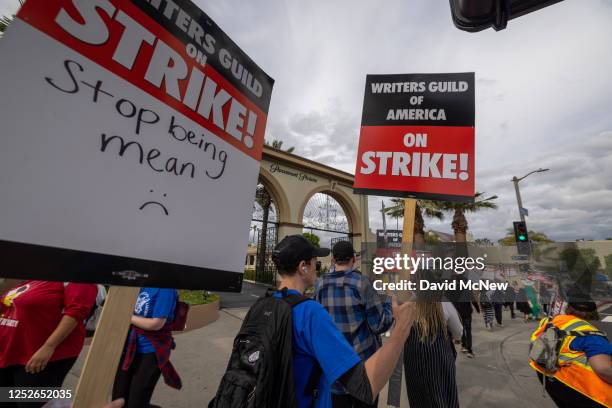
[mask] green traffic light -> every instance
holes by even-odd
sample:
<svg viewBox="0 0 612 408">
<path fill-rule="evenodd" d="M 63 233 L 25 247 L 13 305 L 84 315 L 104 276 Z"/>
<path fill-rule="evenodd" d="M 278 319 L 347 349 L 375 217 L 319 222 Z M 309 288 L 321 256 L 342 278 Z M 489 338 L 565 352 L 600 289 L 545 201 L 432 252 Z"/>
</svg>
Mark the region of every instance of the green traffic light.
<svg viewBox="0 0 612 408">
<path fill-rule="evenodd" d="M 518 236 L 519 240 L 521 241 L 525 241 L 526 239 L 525 235 L 522 235 L 522 234 Z"/>
</svg>

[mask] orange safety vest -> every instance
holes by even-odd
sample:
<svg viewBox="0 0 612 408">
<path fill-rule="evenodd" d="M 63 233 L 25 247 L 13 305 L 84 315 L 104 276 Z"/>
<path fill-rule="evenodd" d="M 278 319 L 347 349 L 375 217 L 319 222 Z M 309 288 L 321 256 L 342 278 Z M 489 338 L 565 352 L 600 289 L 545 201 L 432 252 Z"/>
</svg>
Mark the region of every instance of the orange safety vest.
<svg viewBox="0 0 612 408">
<path fill-rule="evenodd" d="M 534 361 L 530 359 L 530 366 L 541 374 L 550 376 L 591 399 L 607 407 L 612 407 L 612 385 L 602 380 L 592 369 L 584 352 L 572 350 L 569 345 L 577 336 L 567 335 L 563 341 L 559 353 L 558 363 L 560 368 L 552 375 L 548 373 Z M 552 324 L 559 329 L 566 331 L 582 332 L 589 331 L 597 331 L 599 330 L 587 322 L 571 315 L 557 315 L 552 320 Z M 539 327 L 531 336 L 532 344 L 545 331 L 549 318 L 541 319 Z"/>
</svg>

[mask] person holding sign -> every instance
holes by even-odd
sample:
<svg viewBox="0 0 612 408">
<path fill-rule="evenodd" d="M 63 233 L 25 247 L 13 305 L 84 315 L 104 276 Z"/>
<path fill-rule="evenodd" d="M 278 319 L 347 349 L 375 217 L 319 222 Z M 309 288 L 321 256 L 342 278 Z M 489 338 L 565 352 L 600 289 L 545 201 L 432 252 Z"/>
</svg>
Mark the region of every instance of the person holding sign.
<svg viewBox="0 0 612 408">
<path fill-rule="evenodd" d="M 337 327 L 332 318 L 322 305 L 313 301 L 307 301 L 294 306 L 292 311 L 293 339 L 293 366 L 295 375 L 296 393 L 299 407 L 331 407 L 331 386 L 337 381 L 353 398 L 368 404 L 372 404 L 392 373 L 411 328 L 414 317 L 414 306 L 410 301 L 401 305 L 393 304 L 393 314 L 395 318 L 395 328 L 391 336 L 383 346 L 365 361 L 362 360 Z M 281 277 L 280 286 L 288 290 L 276 292 L 275 296 L 280 297 L 285 293 L 301 295 L 305 289 L 314 285 L 316 278 L 316 256 L 322 249 L 316 248 L 301 235 L 287 236 L 276 246 L 273 259 Z M 315 367 L 320 367 L 322 373 L 318 385 L 318 397 L 315 401 L 304 391 Z"/>
<path fill-rule="evenodd" d="M 381 334 L 389 330 L 393 324 L 392 307 L 390 298 L 384 299 L 375 291 L 369 279 L 354 269 L 356 258 L 356 253 L 351 242 L 347 241 L 341 241 L 334 245 L 332 252 L 334 266 L 330 272 L 323 275 L 317 282 L 315 290 L 315 299 L 330 313 L 338 328 L 364 362 L 382 346 Z M 334 385 L 332 392 L 332 403 L 335 408 L 344 407 L 370 407 L 378 405 L 377 401 L 372 405 L 363 403 L 349 395 L 340 385 Z"/>
<path fill-rule="evenodd" d="M 169 361 L 171 350 L 175 347 L 169 323 L 174 319 L 175 311 L 178 297 L 176 289 L 150 288 L 146 287 L 141 289 L 134 308 L 134 314 L 131 321 L 132 325 L 128 334 L 125 352 L 117 372 L 113 389 L 113 400 L 121 398 L 125 399 L 125 408 L 131 408 L 148 407 L 157 382 L 163 373 L 165 383 L 174 388 L 180 389 L 182 384 L 177 372 Z"/>
<path fill-rule="evenodd" d="M 83 347 L 85 336 L 85 319 L 89 316 L 97 295 L 97 288 L 95 284 L 83 284 L 29 280 L 4 294 L 0 299 L 0 387 L 61 387 L 64 379 L 78 357 Z M 41 406 L 45 403 L 41 403 L 27 406 Z"/>
</svg>

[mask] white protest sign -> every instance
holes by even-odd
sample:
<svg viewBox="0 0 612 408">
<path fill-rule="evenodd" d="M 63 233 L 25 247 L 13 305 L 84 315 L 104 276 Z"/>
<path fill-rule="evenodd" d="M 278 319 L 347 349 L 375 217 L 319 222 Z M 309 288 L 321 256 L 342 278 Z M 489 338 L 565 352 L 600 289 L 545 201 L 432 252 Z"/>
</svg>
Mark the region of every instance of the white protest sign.
<svg viewBox="0 0 612 408">
<path fill-rule="evenodd" d="M 144 0 L 28 1 L 0 43 L 0 86 L 5 96 L 0 100 L 0 120 L 4 129 L 0 151 L 0 274 L 6 276 L 158 286 L 238 290 L 241 280 L 270 95 L 273 81 L 201 11 L 189 1 L 177 1 L 174 7 Z M 126 270 L 136 271 L 130 274 L 111 273 Z"/>
</svg>

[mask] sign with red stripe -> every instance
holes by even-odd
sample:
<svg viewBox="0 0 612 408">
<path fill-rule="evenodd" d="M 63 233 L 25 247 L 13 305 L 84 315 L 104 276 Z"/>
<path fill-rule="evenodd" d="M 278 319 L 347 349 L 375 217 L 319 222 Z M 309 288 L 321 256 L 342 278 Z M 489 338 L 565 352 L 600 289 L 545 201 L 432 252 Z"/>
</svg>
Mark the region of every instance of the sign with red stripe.
<svg viewBox="0 0 612 408">
<path fill-rule="evenodd" d="M 444 74 L 367 75 L 354 187 L 355 193 L 453 201 L 472 202 L 474 197 L 474 73 Z"/>
<path fill-rule="evenodd" d="M 13 96 L 0 101 L 0 118 L 6 131 L 0 151 L 0 183 L 4 189 L 0 204 L 0 260 L 18 253 L 39 259 L 27 273 L 40 273 L 51 279 L 159 286 L 240 290 L 245 251 L 273 81 L 205 13 L 188 0 L 28 0 L 0 43 L 0 85 L 5 93 Z M 92 256 L 108 268 L 89 266 Z M 17 274 L 26 272 L 8 271 L 0 262 L 1 273 Z M 132 270 L 136 273 L 122 274 L 122 270 Z"/>
</svg>

